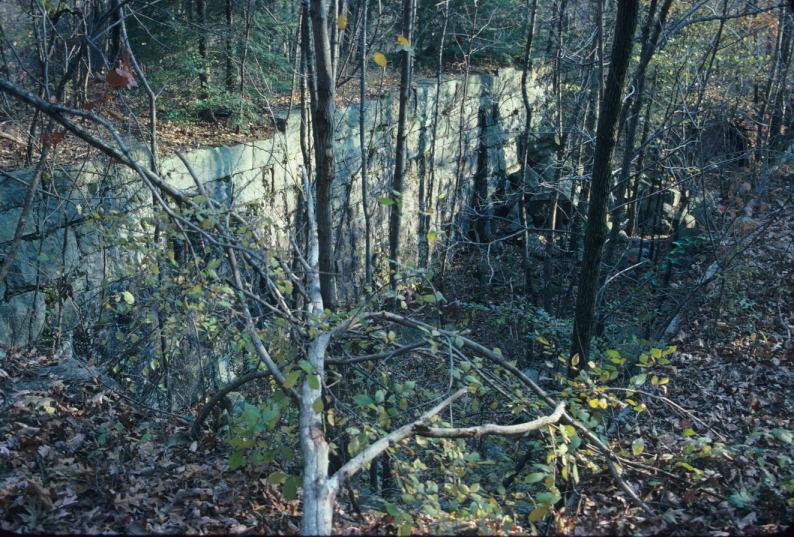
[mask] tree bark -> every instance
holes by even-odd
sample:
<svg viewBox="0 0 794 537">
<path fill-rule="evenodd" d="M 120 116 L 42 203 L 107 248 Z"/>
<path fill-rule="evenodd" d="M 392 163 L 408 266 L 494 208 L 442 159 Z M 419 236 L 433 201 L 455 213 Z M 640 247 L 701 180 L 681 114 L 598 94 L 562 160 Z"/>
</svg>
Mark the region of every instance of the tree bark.
<svg viewBox="0 0 794 537">
<path fill-rule="evenodd" d="M 519 220 L 523 230 L 523 247 L 522 256 L 524 275 L 524 293 L 528 296 L 535 296 L 532 274 L 532 269 L 530 261 L 529 238 L 527 207 L 529 180 L 529 144 L 533 111 L 529 99 L 527 86 L 532 67 L 532 50 L 534 38 L 537 7 L 537 0 L 530 0 L 527 5 L 528 11 L 528 21 L 526 42 L 522 67 L 521 86 L 522 102 L 524 107 L 525 117 L 524 129 L 522 135 L 521 184 L 519 186 L 520 190 L 519 205 Z"/>
<path fill-rule="evenodd" d="M 435 186 L 436 158 L 436 143 L 440 111 L 440 99 L 436 98 L 434 104 L 430 140 L 429 165 L 429 176 L 424 200 L 420 200 L 419 241 L 419 266 L 423 268 L 427 267 L 431 257 L 430 241 L 428 235 L 430 228 L 430 212 L 433 206 L 433 198 Z M 449 19 L 449 0 L 445 0 L 442 12 L 443 21 L 438 46 L 438 52 L 435 77 L 436 81 L 435 87 L 436 95 L 440 95 L 441 81 L 441 75 L 443 68 L 443 52 L 446 39 Z M 435 212 L 437 229 L 439 210 L 437 206 Z"/>
<path fill-rule="evenodd" d="M 232 0 L 225 0 L 225 7 L 226 28 L 225 45 L 225 83 L 227 91 L 231 93 L 234 91 L 234 83 L 233 52 L 232 40 L 233 32 L 233 11 Z"/>
<path fill-rule="evenodd" d="M 394 203 L 390 206 L 389 221 L 389 253 L 390 281 L 392 289 L 396 289 L 397 282 L 396 275 L 399 267 L 401 218 L 402 214 L 402 193 L 406 169 L 406 162 L 407 118 L 411 84 L 413 55 L 410 49 L 413 39 L 413 22 L 415 14 L 416 4 L 415 0 L 403 0 L 401 34 L 408 42 L 402 53 L 398 124 L 396 147 L 395 168 L 392 183 L 392 196 L 394 196 Z"/>
<path fill-rule="evenodd" d="M 606 236 L 606 218 L 611 177 L 611 159 L 616 140 L 616 128 L 627 70 L 633 45 L 633 35 L 636 27 L 639 2 L 635 0 L 619 0 L 615 26 L 615 34 L 611 54 L 610 69 L 606 80 L 600 109 L 596 140 L 587 228 L 584 241 L 584 254 L 581 265 L 572 339 L 570 373 L 574 374 L 577 369 L 574 357 L 585 360 L 589 354 L 592 336 L 596 294 L 603 246 Z"/>
<path fill-rule="evenodd" d="M 360 99 L 359 120 L 359 138 L 361 157 L 362 210 L 364 219 L 365 229 L 365 285 L 370 288 L 373 279 L 372 262 L 371 229 L 371 222 L 369 210 L 368 175 L 368 146 L 366 142 L 366 89 L 367 67 L 367 18 L 369 4 L 368 0 L 363 0 L 360 13 L 361 27 L 359 50 L 360 83 L 359 94 Z"/>
<path fill-rule="evenodd" d="M 328 24 L 329 0 L 310 0 L 310 10 L 314 43 L 314 51 L 316 82 L 316 97 L 313 102 L 312 113 L 314 141 L 315 145 L 316 199 L 317 222 L 319 246 L 319 267 L 322 297 L 325 307 L 333 310 L 336 306 L 336 286 L 333 253 L 332 210 L 331 192 L 335 173 L 335 158 L 334 145 L 335 81 Z"/>
<path fill-rule="evenodd" d="M 199 79 L 206 99 L 206 87 L 209 81 L 209 70 L 207 44 L 206 13 L 206 0 L 196 0 L 195 4 L 197 20 L 199 28 L 198 50 L 202 63 L 199 73 Z"/>
</svg>

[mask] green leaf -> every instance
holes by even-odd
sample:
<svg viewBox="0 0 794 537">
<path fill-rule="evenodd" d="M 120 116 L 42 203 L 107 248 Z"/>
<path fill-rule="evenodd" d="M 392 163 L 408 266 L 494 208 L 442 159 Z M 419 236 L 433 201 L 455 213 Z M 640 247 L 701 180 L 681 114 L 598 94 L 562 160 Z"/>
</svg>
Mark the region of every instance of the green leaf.
<svg viewBox="0 0 794 537">
<path fill-rule="evenodd" d="M 373 402 L 372 398 L 366 394 L 359 394 L 353 397 L 354 402 L 360 406 L 366 406 L 372 404 Z"/>
<path fill-rule="evenodd" d="M 542 505 L 548 506 L 552 506 L 558 502 L 561 498 L 560 493 L 544 492 L 536 494 L 535 498 L 538 503 Z"/>
<path fill-rule="evenodd" d="M 309 374 L 313 374 L 314 372 L 314 368 L 311 364 L 311 363 L 305 360 L 301 360 L 298 362 L 298 366 L 304 371 Z"/>
<path fill-rule="evenodd" d="M 283 486 L 282 490 L 282 494 L 285 500 L 288 501 L 294 500 L 297 496 L 297 490 L 300 483 L 300 479 L 295 476 L 289 476 Z"/>
<path fill-rule="evenodd" d="M 397 528 L 397 533 L 398 537 L 402 537 L 411 536 L 413 528 L 411 523 L 409 521 L 405 521 Z"/>
<path fill-rule="evenodd" d="M 274 471 L 268 476 L 267 481 L 274 485 L 279 485 L 285 483 L 289 476 L 282 472 L 278 471 Z"/>
<path fill-rule="evenodd" d="M 315 412 L 319 413 L 323 411 L 324 407 L 322 397 L 318 397 L 312 404 L 312 408 Z"/>
<path fill-rule="evenodd" d="M 380 204 L 389 206 L 391 205 L 395 205 L 396 203 L 397 202 L 393 199 L 388 197 L 381 197 L 377 200 Z"/>
<path fill-rule="evenodd" d="M 396 518 L 400 516 L 401 514 L 399 510 L 394 504 L 387 502 L 386 501 L 385 506 L 386 512 L 390 515 Z"/>
<path fill-rule="evenodd" d="M 644 440 L 640 438 L 633 440 L 631 447 L 632 447 L 632 452 L 635 456 L 639 456 L 643 452 L 645 447 Z"/>
<path fill-rule="evenodd" d="M 123 291 L 121 294 L 124 301 L 129 305 L 131 305 L 135 303 L 135 298 L 133 294 L 131 292 L 127 291 Z"/>
<path fill-rule="evenodd" d="M 301 372 L 298 370 L 293 370 L 286 377 L 284 386 L 286 389 L 290 389 L 294 387 L 301 376 Z"/>
<path fill-rule="evenodd" d="M 531 473 L 526 476 L 522 481 L 526 484 L 530 484 L 534 483 L 539 482 L 545 479 L 547 474 L 540 472 L 534 472 L 536 473 Z"/>
<path fill-rule="evenodd" d="M 780 428 L 776 428 L 772 430 L 773 436 L 778 440 L 782 442 L 787 444 L 792 442 L 792 433 L 785 429 Z"/>
<path fill-rule="evenodd" d="M 744 508 L 744 506 L 753 502 L 753 498 L 744 488 L 737 493 L 732 494 L 728 499 L 730 503 L 739 508 Z"/>
<path fill-rule="evenodd" d="M 320 389 L 320 379 L 318 375 L 311 374 L 307 376 L 307 381 L 310 388 L 314 390 Z"/>
<path fill-rule="evenodd" d="M 253 429 L 256 425 L 260 419 L 260 413 L 259 409 L 255 406 L 250 404 L 246 404 L 243 411 L 242 416 L 243 421 L 245 421 L 246 425 L 249 429 Z"/>
<path fill-rule="evenodd" d="M 231 453 L 228 462 L 229 469 L 233 471 L 238 469 L 245 465 L 245 456 L 243 452 L 238 450 L 236 450 Z"/>
</svg>

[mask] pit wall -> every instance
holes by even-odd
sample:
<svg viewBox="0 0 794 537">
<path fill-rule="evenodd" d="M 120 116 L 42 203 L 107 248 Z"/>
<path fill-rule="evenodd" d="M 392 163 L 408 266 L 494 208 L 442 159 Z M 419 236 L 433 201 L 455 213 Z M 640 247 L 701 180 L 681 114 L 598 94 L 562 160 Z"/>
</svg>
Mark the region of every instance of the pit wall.
<svg viewBox="0 0 794 537">
<path fill-rule="evenodd" d="M 26 346 L 36 341 L 42 333 L 71 330 L 131 274 L 141 269 L 145 262 L 132 244 L 152 236 L 151 194 L 131 171 L 113 162 L 87 161 L 80 166 L 45 173 L 10 274 L 0 286 L 0 344 Z M 519 169 L 517 145 L 524 122 L 519 70 L 505 69 L 493 74 L 470 75 L 465 93 L 463 77 L 446 77 L 438 88 L 434 80 L 417 82 L 411 96 L 407 145 L 408 163 L 402 202 L 402 262 L 416 264 L 419 220 L 418 191 L 421 173 L 429 184 L 431 167 L 435 170 L 430 228 L 438 243 L 444 238 L 439 220 L 449 211 L 461 153 L 461 179 L 456 218 L 465 226 L 470 219 L 473 181 L 478 169 L 487 176 L 488 201 L 478 203 L 478 215 L 486 217 L 493 210 L 491 198 L 505 186 L 506 176 Z M 184 154 L 210 196 L 254 218 L 270 250 L 285 251 L 296 232 L 294 224 L 302 181 L 299 113 L 293 111 L 281 131 L 270 138 L 240 145 L 193 150 Z M 360 176 L 359 105 L 336 108 L 336 174 L 332 197 L 340 301 L 353 301 L 362 288 L 364 265 L 364 219 Z M 368 177 L 375 269 L 385 267 L 388 230 L 388 198 L 394 198 L 390 186 L 394 166 L 399 96 L 394 92 L 366 101 L 366 138 L 370 147 Z M 32 170 L 0 172 L 0 259 L 12 241 Z M 535 73 L 528 82 L 529 99 L 533 107 L 533 167 L 541 172 L 549 163 L 551 149 L 540 127 L 548 93 Z M 178 157 L 161 156 L 160 173 L 173 187 L 195 192 L 195 183 Z M 429 163 L 435 105 L 439 108 L 434 163 Z M 148 158 L 140 151 L 140 163 L 145 166 Z"/>
</svg>

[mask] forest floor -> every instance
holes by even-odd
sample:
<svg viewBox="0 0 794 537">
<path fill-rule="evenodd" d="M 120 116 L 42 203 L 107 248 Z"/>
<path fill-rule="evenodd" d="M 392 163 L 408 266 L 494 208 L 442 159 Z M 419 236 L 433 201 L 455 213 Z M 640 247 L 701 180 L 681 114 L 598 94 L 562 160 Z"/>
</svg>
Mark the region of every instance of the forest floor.
<svg viewBox="0 0 794 537">
<path fill-rule="evenodd" d="M 643 399 L 649 409 L 621 427 L 611 439 L 613 447 L 632 453 L 631 441 L 639 435 L 650 440 L 625 473 L 627 480 L 660 514 L 650 518 L 628 499 L 606 472 L 584 475 L 576 490 L 577 502 L 537 526 L 543 533 L 652 535 L 661 532 L 704 535 L 761 534 L 781 531 L 794 516 L 794 443 L 792 439 L 794 408 L 794 217 L 780 201 L 791 197 L 784 187 L 769 194 L 778 200 L 753 215 L 759 232 L 741 254 L 741 262 L 710 286 L 683 313 L 673 340 L 678 349 L 667 368 L 671 382 Z M 210 435 L 197 442 L 187 436 L 189 425 L 183 418 L 152 411 L 98 382 L 68 383 L 44 376 L 61 357 L 38 351 L 0 351 L 0 529 L 5 531 L 105 533 L 297 533 L 300 519 L 300 501 L 286 501 L 267 480 L 268 470 L 228 470 L 229 446 Z M 371 511 L 360 517 L 350 512 L 343 499 L 336 525 L 339 533 L 394 533 L 391 516 Z M 416 519 L 415 531 L 431 531 L 433 520 L 424 515 Z M 724 445 L 722 456 L 707 456 L 705 445 Z M 528 523 L 519 519 L 512 531 L 526 531 Z M 492 326 L 472 327 L 474 333 L 494 330 Z"/>
</svg>

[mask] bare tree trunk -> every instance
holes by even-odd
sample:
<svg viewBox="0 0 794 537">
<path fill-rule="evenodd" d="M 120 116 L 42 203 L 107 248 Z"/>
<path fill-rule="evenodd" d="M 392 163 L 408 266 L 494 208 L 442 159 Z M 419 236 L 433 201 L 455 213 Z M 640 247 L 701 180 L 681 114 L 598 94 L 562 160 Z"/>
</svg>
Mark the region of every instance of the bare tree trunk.
<svg viewBox="0 0 794 537">
<path fill-rule="evenodd" d="M 244 98 L 245 82 L 245 70 L 249 46 L 249 42 L 253 16 L 252 7 L 252 0 L 248 0 L 244 12 L 245 27 L 243 39 L 239 69 L 239 84 L 238 88 L 240 105 L 239 110 L 240 119 L 242 119 Z M 240 124 L 238 122 L 237 129 L 239 133 Z"/>
<path fill-rule="evenodd" d="M 390 206 L 389 223 L 389 251 L 390 281 L 392 289 L 396 289 L 397 280 L 396 275 L 399 268 L 399 260 L 400 234 L 402 210 L 402 194 L 404 179 L 406 171 L 406 156 L 407 124 L 408 104 L 410 93 L 413 55 L 410 49 L 413 35 L 413 23 L 416 6 L 415 0 L 403 0 L 402 22 L 401 27 L 402 36 L 408 41 L 408 46 L 403 50 L 402 55 L 398 125 L 396 148 L 395 168 L 392 183 L 392 193 L 395 202 Z"/>
<path fill-rule="evenodd" d="M 232 0 L 225 0 L 226 35 L 225 36 L 225 85 L 228 92 L 234 92 L 234 78 L 233 55 L 233 9 Z"/>
<path fill-rule="evenodd" d="M 199 78 L 204 95 L 206 99 L 207 86 L 209 79 L 209 69 L 207 45 L 206 10 L 206 0 L 196 0 L 195 4 L 197 20 L 199 27 L 198 49 L 202 62 L 199 74 Z"/>
<path fill-rule="evenodd" d="M 584 361 L 589 354 L 595 313 L 595 303 L 603 247 L 606 236 L 606 219 L 611 178 L 611 159 L 616 139 L 616 129 L 625 79 L 633 43 L 633 36 L 636 26 L 639 3 L 635 0 L 619 0 L 615 26 L 615 33 L 611 55 L 610 69 L 605 84 L 604 93 L 600 108 L 592 176 L 588 222 L 584 243 L 585 250 L 581 265 L 572 339 L 571 359 L 569 373 L 575 374 L 578 362 L 574 358 Z"/>
<path fill-rule="evenodd" d="M 607 264 L 611 265 L 614 261 L 614 255 L 625 210 L 625 197 L 631 170 L 631 164 L 634 157 L 635 141 L 644 97 L 646 77 L 646 70 L 655 51 L 659 36 L 663 27 L 672 4 L 672 0 L 664 0 L 657 18 L 655 11 L 657 0 L 651 0 L 648 16 L 643 26 L 641 39 L 642 45 L 640 60 L 634 77 L 635 85 L 635 92 L 630 109 L 619 178 L 616 186 L 615 197 L 615 206 L 612 212 L 612 223 L 604 257 Z"/>
<path fill-rule="evenodd" d="M 769 148 L 773 150 L 780 148 L 781 130 L 783 126 L 784 106 L 784 99 L 787 94 L 786 85 L 790 63 L 792 50 L 792 42 L 794 42 L 794 15 L 784 7 L 781 8 L 780 25 L 783 36 L 778 60 L 780 64 L 780 73 L 774 100 L 773 100 L 767 140 Z"/>
<path fill-rule="evenodd" d="M 316 401 L 322 401 L 322 391 L 320 379 L 324 379 L 324 367 L 325 353 L 330 337 L 328 333 L 317 336 L 309 343 L 308 360 L 319 378 L 316 384 L 310 383 L 308 374 L 303 383 L 300 400 L 300 440 L 304 459 L 303 494 L 303 512 L 301 530 L 302 535 L 331 535 L 332 529 L 336 490 L 327 490 L 326 483 L 328 478 L 329 456 L 329 446 L 325 437 L 321 409 L 317 407 Z M 318 270 L 319 252 L 318 223 L 315 217 L 315 206 L 307 174 L 304 183 L 309 237 L 308 262 L 310 267 L 309 288 L 308 320 L 323 314 L 320 277 Z"/>
<path fill-rule="evenodd" d="M 368 186 L 368 154 L 369 148 L 366 142 L 366 92 L 367 70 L 367 20 L 369 0 L 362 0 L 360 17 L 361 27 L 359 50 L 360 83 L 359 94 L 360 99 L 359 120 L 359 139 L 361 155 L 361 166 L 362 210 L 364 219 L 365 235 L 365 287 L 371 287 L 373 279 L 372 260 L 371 227 L 370 208 Z"/>
<path fill-rule="evenodd" d="M 319 267 L 322 296 L 325 306 L 333 310 L 336 306 L 336 285 L 333 253 L 332 210 L 331 190 L 335 174 L 335 156 L 334 147 L 335 81 L 328 24 L 329 4 L 328 0 L 311 0 L 310 7 L 314 48 L 316 83 L 316 98 L 313 102 L 312 112 L 314 141 L 315 145 L 316 203 L 319 247 Z"/>
<path fill-rule="evenodd" d="M 466 130 L 465 119 L 465 109 L 468 96 L 468 85 L 471 66 L 471 57 L 473 50 L 475 36 L 477 29 L 480 2 L 475 2 L 471 29 L 468 41 L 467 50 L 464 57 L 464 75 L 462 81 L 461 101 L 459 115 L 458 151 L 456 162 L 455 180 L 448 213 L 446 216 L 448 229 L 444 238 L 444 246 L 441 253 L 439 280 L 439 288 L 443 293 L 448 253 L 452 239 L 455 234 L 455 215 L 460 192 L 465 158 L 464 151 L 464 135 Z"/>
<path fill-rule="evenodd" d="M 563 40 L 564 20 L 567 0 L 558 0 L 557 4 L 556 39 L 553 84 L 553 91 L 555 95 L 556 108 L 555 119 L 555 133 L 559 144 L 556 152 L 555 179 L 552 187 L 555 190 L 551 207 L 546 219 L 547 232 L 543 263 L 544 292 L 543 297 L 543 308 L 550 313 L 552 309 L 553 289 L 552 284 L 553 276 L 552 257 L 554 248 L 557 212 L 559 201 L 559 181 L 564 163 L 564 157 L 567 137 L 563 132 L 563 110 L 561 82 L 562 72 L 561 62 L 563 49 Z"/>
<path fill-rule="evenodd" d="M 436 94 L 434 105 L 430 139 L 429 172 L 429 178 L 426 190 L 426 200 L 423 207 L 420 199 L 419 256 L 419 266 L 425 268 L 428 264 L 431 256 L 429 235 L 430 229 L 430 217 L 428 213 L 433 206 L 433 196 L 435 187 L 436 157 L 436 142 L 440 111 L 440 101 L 441 75 L 443 67 L 443 54 L 447 33 L 449 18 L 449 0 L 445 0 L 442 15 L 443 19 L 436 66 L 436 82 L 435 86 Z M 436 219 L 436 227 L 438 227 L 439 212 L 437 207 L 435 211 Z"/>
<path fill-rule="evenodd" d="M 595 76 L 591 79 L 590 94 L 590 101 L 584 122 L 584 132 L 589 134 L 593 132 L 594 128 L 598 121 L 599 105 L 602 100 L 603 84 L 603 4 L 604 0 L 594 0 L 594 23 L 596 34 L 594 48 L 595 62 L 594 66 Z M 570 226 L 571 232 L 569 249 L 574 252 L 573 256 L 578 257 L 582 238 L 582 234 L 579 229 L 583 221 L 582 217 L 587 210 L 590 190 L 588 180 L 584 179 L 582 184 L 576 209 Z M 592 166 L 594 143 L 588 143 L 583 147 L 584 163 L 585 169 Z"/>
<path fill-rule="evenodd" d="M 110 5 L 112 14 L 110 18 L 110 23 L 112 26 L 109 38 L 110 39 L 109 46 L 108 60 L 112 66 L 114 62 L 118 59 L 122 43 L 120 26 L 122 19 L 122 15 L 119 0 L 111 0 Z"/>
<path fill-rule="evenodd" d="M 527 85 L 532 68 L 532 49 L 534 37 L 537 6 L 537 0 L 529 0 L 527 5 L 528 13 L 528 22 L 526 42 L 522 67 L 521 86 L 522 101 L 525 114 L 525 122 L 522 137 L 521 179 L 519 205 L 519 218 L 523 231 L 523 246 L 524 294 L 530 296 L 535 296 L 532 274 L 531 260 L 529 248 L 529 220 L 527 212 L 527 198 L 529 194 L 529 144 L 533 111 L 529 101 Z"/>
</svg>

